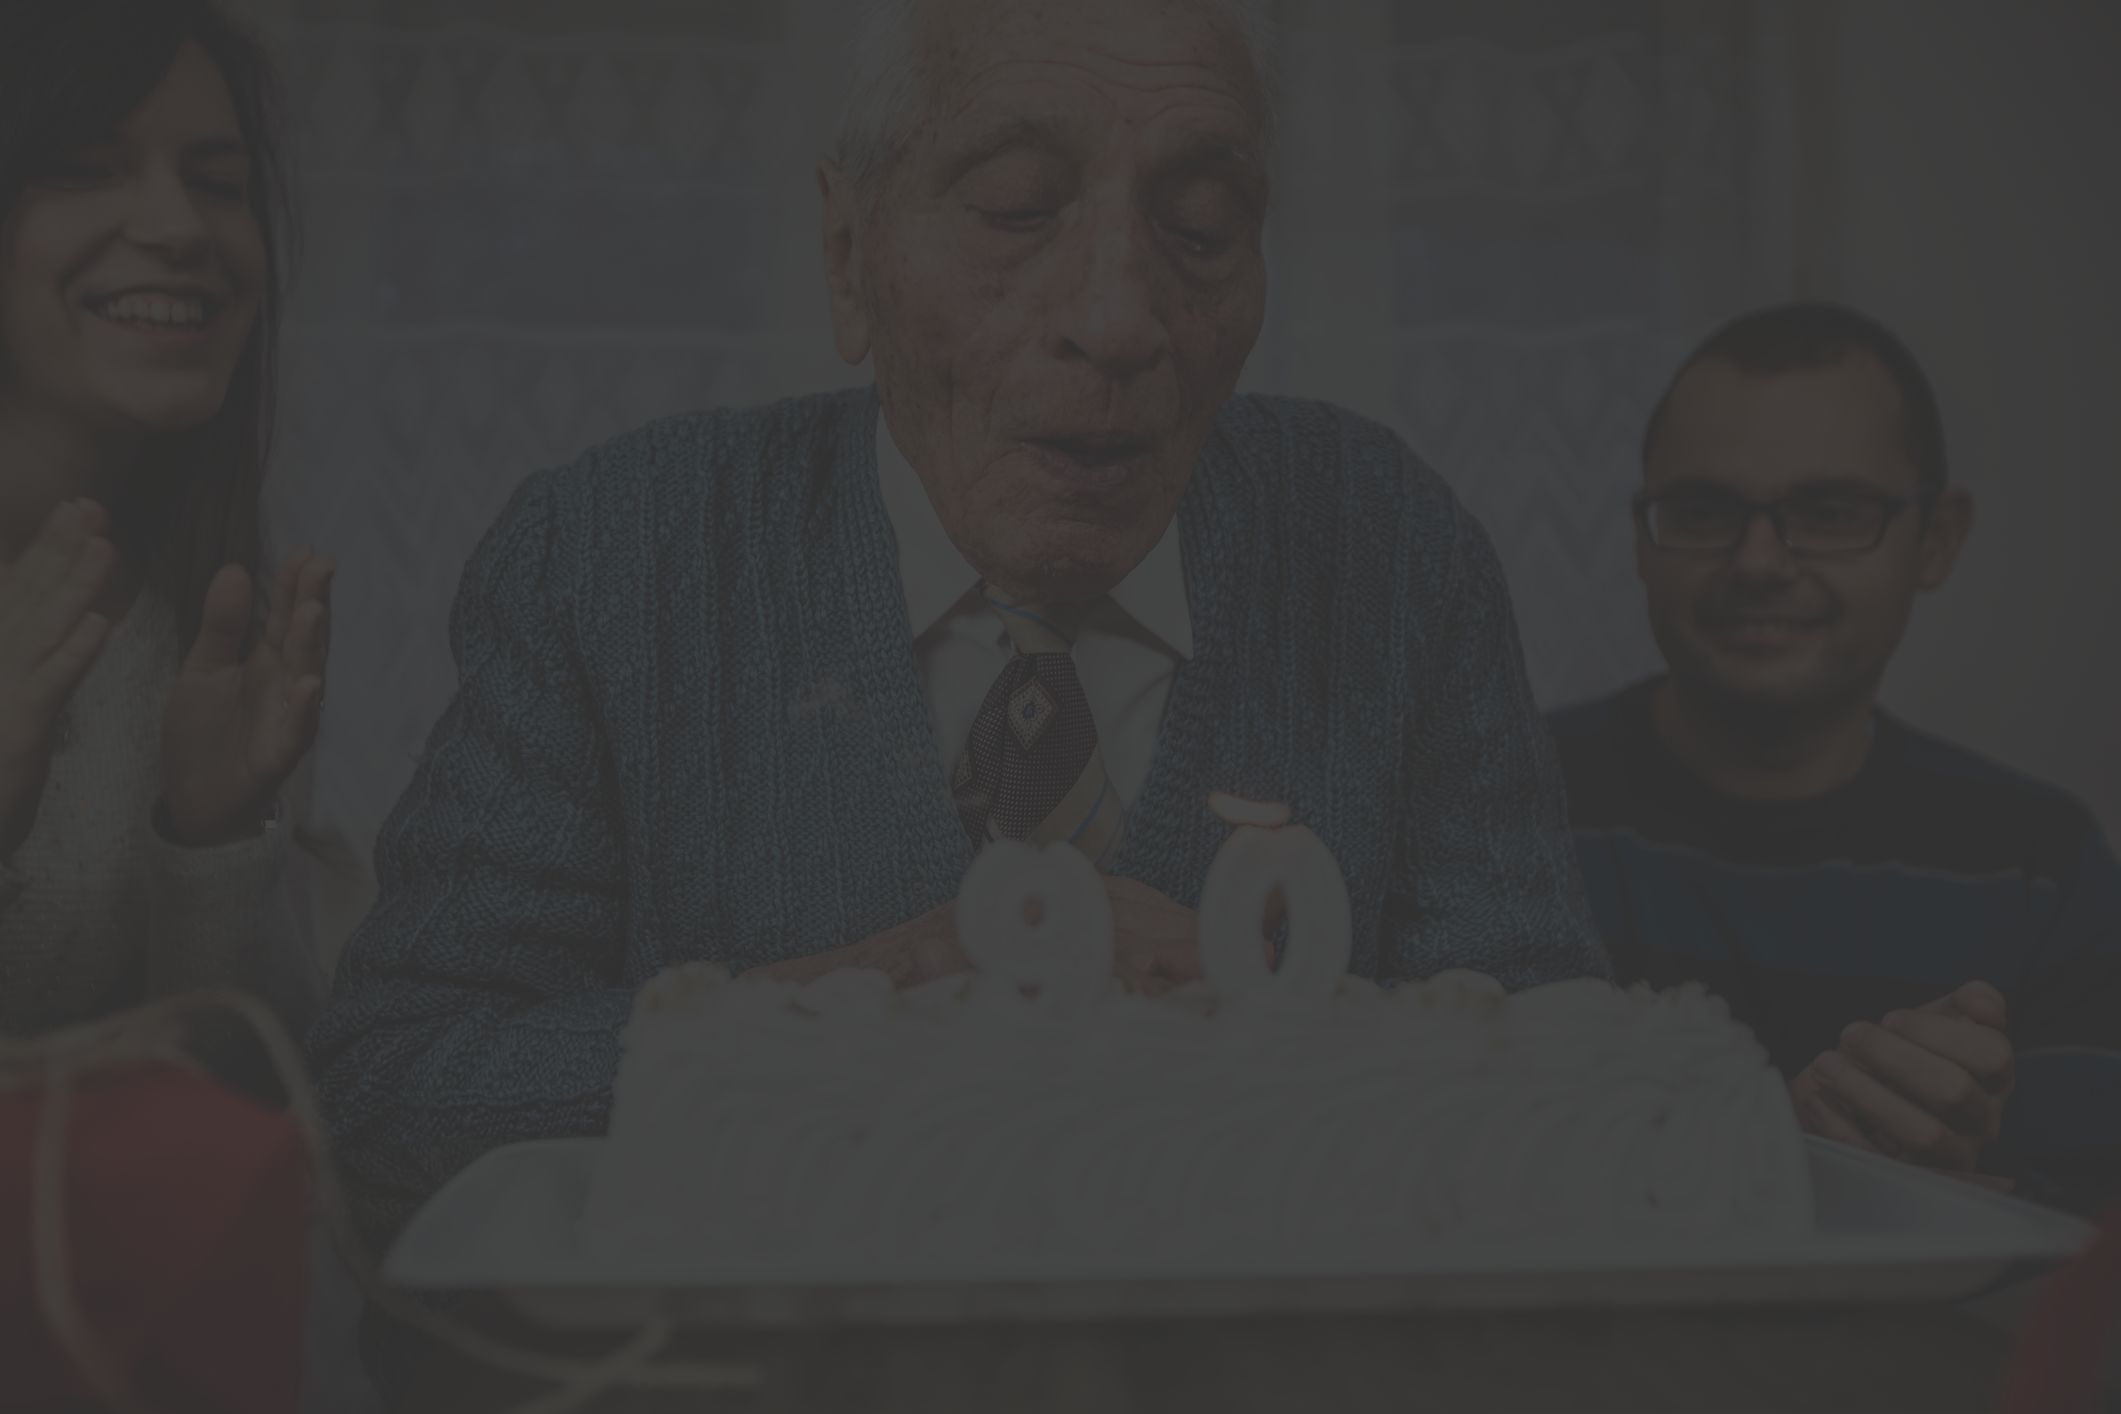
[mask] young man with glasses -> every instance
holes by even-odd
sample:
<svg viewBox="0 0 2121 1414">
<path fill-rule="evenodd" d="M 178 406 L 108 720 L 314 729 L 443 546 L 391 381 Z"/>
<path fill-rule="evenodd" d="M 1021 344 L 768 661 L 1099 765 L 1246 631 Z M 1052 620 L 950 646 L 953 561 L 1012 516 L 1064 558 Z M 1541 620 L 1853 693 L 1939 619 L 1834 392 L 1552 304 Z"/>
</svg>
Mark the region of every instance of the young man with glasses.
<svg viewBox="0 0 2121 1414">
<path fill-rule="evenodd" d="M 2092 1202 L 2113 1189 L 2121 1140 L 2121 1055 L 2094 1052 L 2121 1046 L 2121 872 L 2092 815 L 2071 797 L 1913 729 L 1877 709 L 1877 690 L 1918 596 L 1944 584 L 1973 523 L 1972 498 L 1949 480 L 1938 403 L 1917 361 L 1891 332 L 1842 307 L 1797 304 L 1748 315 L 1715 334 L 1683 366 L 1649 422 L 1636 514 L 1638 567 L 1667 674 L 1554 719 L 1586 881 L 1618 974 L 1664 987 L 1695 980 L 1726 997 L 1787 1075 L 1802 1123 L 1831 1138 L 2070 1202 Z"/>
</svg>

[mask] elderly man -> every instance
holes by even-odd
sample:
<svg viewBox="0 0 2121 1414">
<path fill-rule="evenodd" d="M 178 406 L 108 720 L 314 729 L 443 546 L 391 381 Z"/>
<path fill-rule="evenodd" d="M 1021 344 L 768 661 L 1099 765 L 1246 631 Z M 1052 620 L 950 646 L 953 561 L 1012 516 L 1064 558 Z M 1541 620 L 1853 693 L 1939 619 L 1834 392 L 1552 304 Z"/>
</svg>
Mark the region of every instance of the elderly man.
<svg viewBox="0 0 2121 1414">
<path fill-rule="evenodd" d="M 1287 803 L 1336 853 L 1351 888 L 1357 970 L 1391 978 L 1478 967 L 1513 987 L 1606 969 L 1577 881 L 1553 749 L 1528 690 L 1504 583 L 1486 535 L 1391 434 L 1329 406 L 1231 395 L 1263 320 L 1266 102 L 1245 16 L 1222 2 L 936 3 L 899 6 L 873 40 L 839 159 L 819 169 L 834 331 L 850 364 L 873 358 L 876 388 L 660 422 L 525 485 L 468 567 L 452 625 L 461 686 L 378 850 L 381 902 L 350 948 L 313 1051 L 346 1161 L 384 1230 L 469 1159 L 502 1142 L 601 1130 L 633 990 L 664 966 L 699 958 L 795 978 L 866 966 L 910 983 L 959 966 L 950 903 L 979 843 L 993 836 L 1073 841 L 1109 878 L 1125 981 L 1153 989 L 1197 975 L 1190 905 L 1225 834 L 1204 804 L 1215 789 Z"/>
</svg>

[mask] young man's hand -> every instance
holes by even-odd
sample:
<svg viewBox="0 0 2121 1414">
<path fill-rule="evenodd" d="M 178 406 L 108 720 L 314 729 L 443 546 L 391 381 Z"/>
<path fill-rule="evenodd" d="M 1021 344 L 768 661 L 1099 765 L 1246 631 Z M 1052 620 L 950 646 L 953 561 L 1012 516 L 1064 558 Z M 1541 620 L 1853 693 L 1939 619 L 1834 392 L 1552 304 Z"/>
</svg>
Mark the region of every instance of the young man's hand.
<svg viewBox="0 0 2121 1414">
<path fill-rule="evenodd" d="M 1799 1119 L 1807 1131 L 1880 1153 L 1999 1185 L 1977 1172 L 1981 1151 L 1996 1138 L 2015 1073 L 2004 997 L 1986 982 L 1973 982 L 1916 1010 L 1890 1013 L 1880 1023 L 1858 1022 L 1843 1031 L 1839 1046 L 1818 1056 L 1790 1086 Z"/>
</svg>

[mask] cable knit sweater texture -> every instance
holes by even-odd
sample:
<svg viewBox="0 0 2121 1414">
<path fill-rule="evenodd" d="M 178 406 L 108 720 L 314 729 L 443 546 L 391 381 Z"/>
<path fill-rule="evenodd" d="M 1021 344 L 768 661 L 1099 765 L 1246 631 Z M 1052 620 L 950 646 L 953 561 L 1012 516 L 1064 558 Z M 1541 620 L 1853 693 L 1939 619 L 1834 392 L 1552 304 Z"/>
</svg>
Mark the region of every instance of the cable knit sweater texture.
<svg viewBox="0 0 2121 1414">
<path fill-rule="evenodd" d="M 377 845 L 380 902 L 349 945 L 311 1050 L 343 1157 L 378 1237 L 479 1153 L 511 1141 L 601 1132 L 634 989 L 666 966 L 706 958 L 740 970 L 857 941 L 951 900 L 972 854 L 946 790 L 910 645 L 894 542 L 877 483 L 873 389 L 660 421 L 526 482 L 468 564 L 450 625 L 460 686 Z M 1224 408 L 1179 513 L 1196 653 L 1180 667 L 1116 870 L 1191 906 L 1226 831 L 1205 808 L 1210 790 L 1290 803 L 1340 859 L 1353 903 L 1356 972 L 1388 979 L 1477 967 L 1513 987 L 1608 970 L 1577 881 L 1554 751 L 1528 687 L 1504 579 L 1487 537 L 1440 480 L 1386 429 L 1321 403 L 1243 396 Z"/>
</svg>

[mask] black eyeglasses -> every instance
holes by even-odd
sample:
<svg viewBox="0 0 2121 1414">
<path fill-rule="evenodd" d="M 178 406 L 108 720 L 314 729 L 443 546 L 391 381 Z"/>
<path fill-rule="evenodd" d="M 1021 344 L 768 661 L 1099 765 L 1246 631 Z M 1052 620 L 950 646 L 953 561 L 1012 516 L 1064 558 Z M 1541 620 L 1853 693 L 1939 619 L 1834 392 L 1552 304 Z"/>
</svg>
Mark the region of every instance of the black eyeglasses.
<svg viewBox="0 0 2121 1414">
<path fill-rule="evenodd" d="M 1842 488 L 1801 492 L 1773 502 L 1756 502 L 1730 492 L 1702 487 L 1689 487 L 1666 492 L 1641 494 L 1633 502 L 1638 525 L 1653 546 L 1662 550 L 1706 554 L 1727 553 L 1740 546 L 1757 516 L 1767 516 L 1781 544 L 1793 554 L 1815 557 L 1858 555 L 1877 549 L 1896 518 L 1911 505 L 1929 506 L 1932 494 L 1909 497 Z"/>
</svg>

